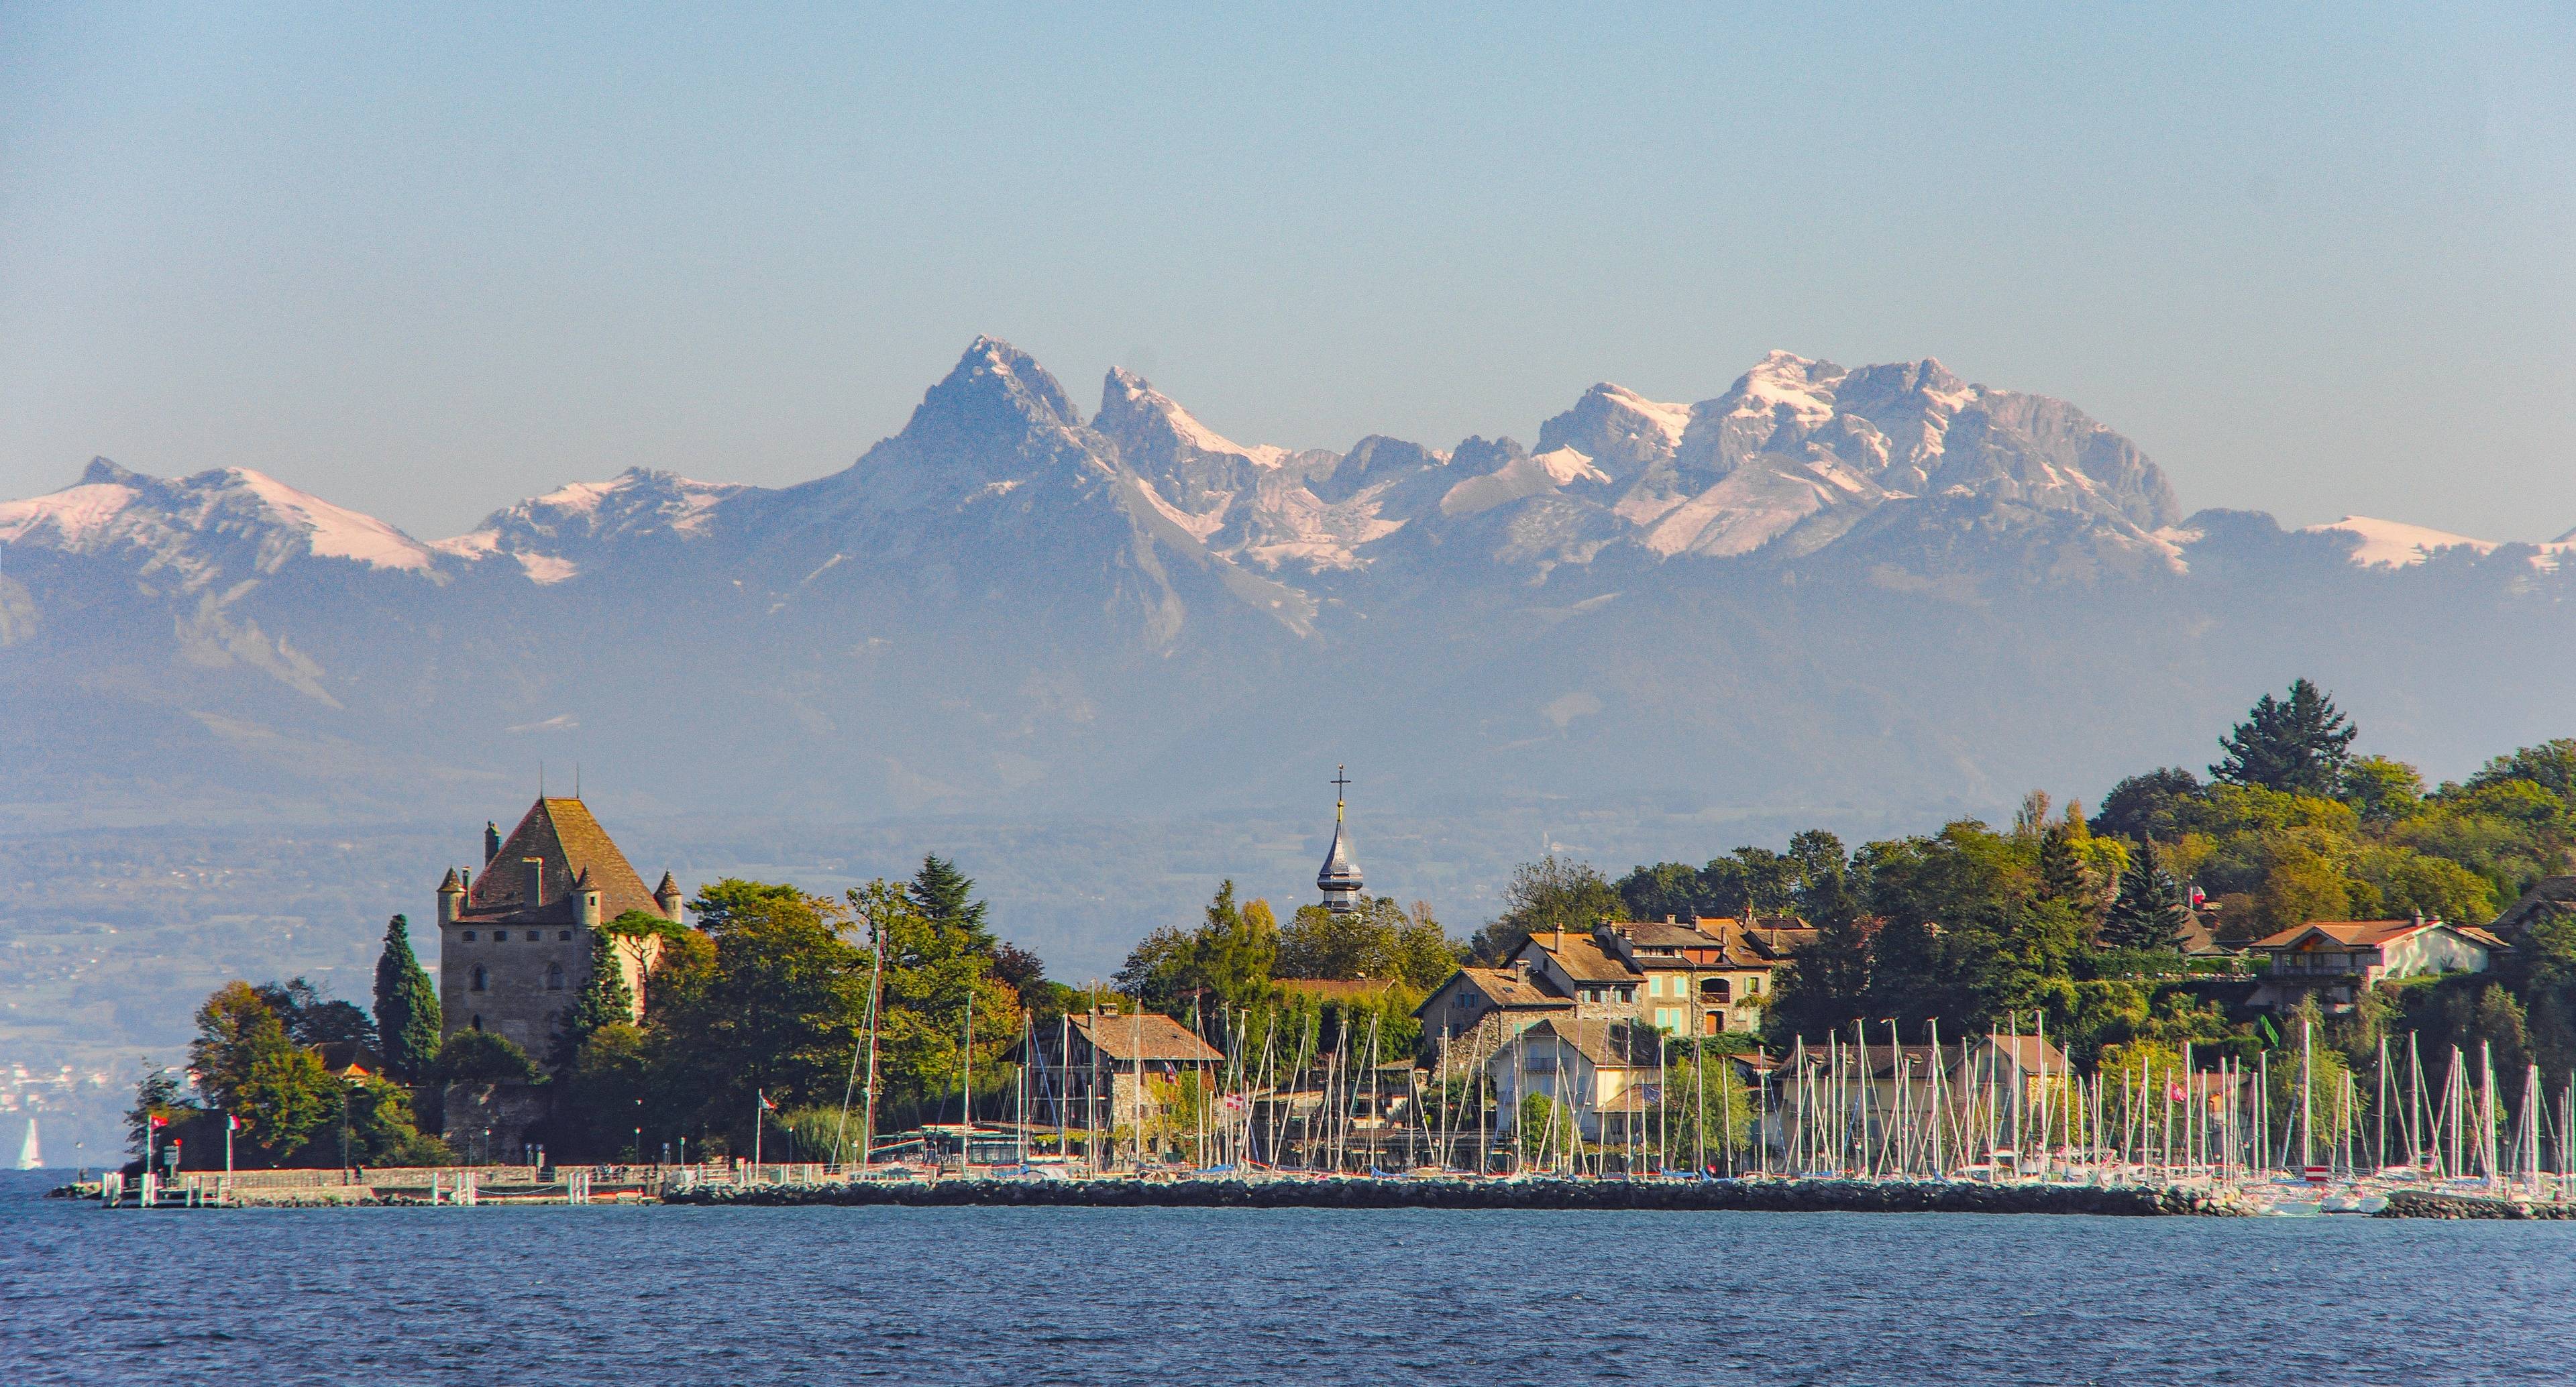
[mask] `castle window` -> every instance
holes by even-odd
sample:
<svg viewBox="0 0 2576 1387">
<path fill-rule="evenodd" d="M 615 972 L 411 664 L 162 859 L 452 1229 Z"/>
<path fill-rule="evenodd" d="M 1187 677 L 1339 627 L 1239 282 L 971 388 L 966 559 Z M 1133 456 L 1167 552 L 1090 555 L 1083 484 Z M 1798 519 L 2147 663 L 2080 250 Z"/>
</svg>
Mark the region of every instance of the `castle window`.
<svg viewBox="0 0 2576 1387">
<path fill-rule="evenodd" d="M 475 931 L 468 930 L 463 933 L 462 938 L 464 942 L 474 942 L 477 936 Z"/>
<path fill-rule="evenodd" d="M 508 931 L 504 930 L 496 930 L 493 935 L 494 942 L 506 942 L 509 936 Z"/>
<path fill-rule="evenodd" d="M 487 978 L 486 968 L 478 964 L 471 971 L 469 985 L 470 991 L 481 992 L 486 990 Z"/>
<path fill-rule="evenodd" d="M 562 967 L 559 963 L 549 963 L 545 983 L 547 990 L 562 991 L 564 980 L 564 973 Z"/>
<path fill-rule="evenodd" d="M 559 933 L 559 941 L 570 941 L 573 936 L 571 930 L 561 930 Z"/>
</svg>

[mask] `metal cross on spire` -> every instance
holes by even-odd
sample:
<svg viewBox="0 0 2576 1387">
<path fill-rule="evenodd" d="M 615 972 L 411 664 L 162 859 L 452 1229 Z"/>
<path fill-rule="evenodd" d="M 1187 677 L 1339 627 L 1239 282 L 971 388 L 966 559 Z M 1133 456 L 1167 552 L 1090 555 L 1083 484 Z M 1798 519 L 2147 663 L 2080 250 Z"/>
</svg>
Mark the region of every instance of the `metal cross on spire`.
<svg viewBox="0 0 2576 1387">
<path fill-rule="evenodd" d="M 1346 766 L 1337 764 L 1337 774 L 1333 781 L 1329 782 L 1335 784 L 1337 788 L 1337 802 L 1343 798 L 1342 791 L 1350 782 L 1346 776 Z"/>
</svg>

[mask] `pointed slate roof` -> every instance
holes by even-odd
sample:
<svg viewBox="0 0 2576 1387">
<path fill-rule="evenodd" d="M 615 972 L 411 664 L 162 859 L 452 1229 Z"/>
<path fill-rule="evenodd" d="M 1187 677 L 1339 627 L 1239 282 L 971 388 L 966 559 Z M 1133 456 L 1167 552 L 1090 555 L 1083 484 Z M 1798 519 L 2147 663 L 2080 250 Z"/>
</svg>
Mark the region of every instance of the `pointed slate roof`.
<svg viewBox="0 0 2576 1387">
<path fill-rule="evenodd" d="M 1345 804 L 1337 792 L 1335 830 L 1325 858 L 1316 878 L 1317 887 L 1325 896 L 1328 903 L 1357 903 L 1364 886 L 1362 874 L 1351 855 L 1346 840 Z"/>
<path fill-rule="evenodd" d="M 583 802 L 576 798 L 539 798 L 505 839 L 499 851 L 473 881 L 462 913 L 466 917 L 501 918 L 528 913 L 521 862 L 531 857 L 543 861 L 544 901 L 538 913 L 571 918 L 570 894 L 577 880 L 585 875 L 600 890 L 602 919 L 612 919 L 631 909 L 659 915 L 659 905 L 640 877 Z"/>
</svg>

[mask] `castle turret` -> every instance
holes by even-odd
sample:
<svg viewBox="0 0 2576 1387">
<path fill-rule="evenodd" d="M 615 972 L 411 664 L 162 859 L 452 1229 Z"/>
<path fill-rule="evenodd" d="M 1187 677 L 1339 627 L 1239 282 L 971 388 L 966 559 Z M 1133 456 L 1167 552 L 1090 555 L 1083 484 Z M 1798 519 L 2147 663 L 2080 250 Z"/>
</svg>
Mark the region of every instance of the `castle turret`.
<svg viewBox="0 0 2576 1387">
<path fill-rule="evenodd" d="M 457 870 L 451 866 L 437 890 L 437 922 L 442 927 L 454 924 L 461 911 L 466 889 Z"/>
<path fill-rule="evenodd" d="M 1349 852 L 1341 787 L 1349 784 L 1341 767 L 1337 767 L 1336 823 L 1333 838 L 1316 880 L 1325 908 L 1336 914 L 1352 912 L 1360 908 L 1363 900 L 1364 880 Z"/>
<path fill-rule="evenodd" d="M 664 918 L 674 923 L 682 923 L 682 893 L 671 873 L 667 869 L 653 895 Z"/>
<path fill-rule="evenodd" d="M 587 929 L 596 929 L 602 924 L 602 893 L 593 880 L 588 868 L 584 867 L 576 877 L 572 885 L 576 924 Z"/>
</svg>

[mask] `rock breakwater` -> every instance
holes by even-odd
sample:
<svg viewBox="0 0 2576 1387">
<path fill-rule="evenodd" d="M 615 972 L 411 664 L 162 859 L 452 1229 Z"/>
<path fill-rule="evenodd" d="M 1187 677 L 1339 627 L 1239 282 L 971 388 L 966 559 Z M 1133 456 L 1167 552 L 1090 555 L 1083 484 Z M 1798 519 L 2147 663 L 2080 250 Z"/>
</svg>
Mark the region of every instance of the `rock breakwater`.
<svg viewBox="0 0 2576 1387">
<path fill-rule="evenodd" d="M 879 1205 L 928 1206 L 1547 1209 L 1642 1209 L 1769 1212 L 2004 1213 L 2129 1216 L 2230 1215 L 2244 1212 L 2231 1201 L 2199 1190 L 2132 1186 L 1811 1180 L 1496 1180 L 1283 1178 L 1143 1180 L 1138 1179 L 874 1181 L 804 1185 L 710 1185 L 664 1194 L 667 1204 L 720 1206 Z"/>
</svg>

